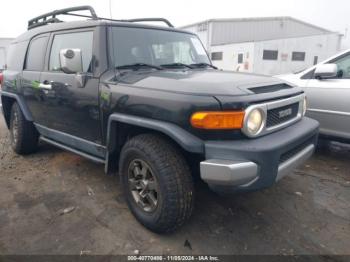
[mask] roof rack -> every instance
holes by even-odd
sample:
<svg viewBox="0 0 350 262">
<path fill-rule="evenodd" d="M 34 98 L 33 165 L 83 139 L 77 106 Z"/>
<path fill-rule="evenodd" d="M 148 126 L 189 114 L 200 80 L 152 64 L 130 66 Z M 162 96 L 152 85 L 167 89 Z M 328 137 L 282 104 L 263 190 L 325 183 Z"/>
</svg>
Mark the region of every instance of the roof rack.
<svg viewBox="0 0 350 262">
<path fill-rule="evenodd" d="M 41 26 L 46 25 L 52 23 L 59 23 L 64 21 L 59 20 L 56 16 L 61 15 L 65 15 L 82 17 L 89 18 L 96 20 L 100 19 L 103 20 L 113 21 L 120 22 L 163 22 L 170 27 L 174 27 L 167 19 L 161 18 L 143 18 L 124 20 L 118 20 L 106 18 L 98 17 L 94 9 L 90 6 L 80 6 L 62 9 L 53 11 L 39 16 L 32 19 L 28 21 L 28 30 Z M 80 14 L 72 13 L 78 11 L 90 11 L 91 15 L 84 15 Z"/>
<path fill-rule="evenodd" d="M 49 24 L 50 23 L 55 23 L 62 22 L 62 21 L 55 17 L 58 15 L 66 15 L 75 16 L 86 17 L 94 19 L 98 19 L 94 9 L 90 6 L 76 6 L 78 7 L 74 7 L 57 10 L 41 15 L 32 19 L 28 21 L 28 30 L 37 27 Z M 69 12 L 74 12 L 77 11 L 90 11 L 91 15 L 91 16 L 82 15 L 78 14 L 71 13 Z"/>
</svg>

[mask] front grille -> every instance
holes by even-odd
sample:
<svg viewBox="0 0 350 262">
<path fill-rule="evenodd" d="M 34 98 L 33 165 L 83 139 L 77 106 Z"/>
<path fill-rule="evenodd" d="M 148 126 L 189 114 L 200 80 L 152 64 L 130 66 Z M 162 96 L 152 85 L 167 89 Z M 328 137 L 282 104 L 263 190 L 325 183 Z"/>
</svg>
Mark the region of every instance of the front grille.
<svg viewBox="0 0 350 262">
<path fill-rule="evenodd" d="M 295 103 L 289 105 L 269 110 L 267 112 L 266 126 L 267 128 L 275 126 L 281 124 L 290 120 L 296 117 L 297 117 L 299 109 L 299 103 Z"/>
<path fill-rule="evenodd" d="M 285 162 L 294 156 L 298 153 L 300 152 L 312 143 L 312 142 L 309 138 L 308 140 L 302 143 L 288 151 L 281 155 L 280 158 L 279 163 L 281 164 Z"/>
</svg>

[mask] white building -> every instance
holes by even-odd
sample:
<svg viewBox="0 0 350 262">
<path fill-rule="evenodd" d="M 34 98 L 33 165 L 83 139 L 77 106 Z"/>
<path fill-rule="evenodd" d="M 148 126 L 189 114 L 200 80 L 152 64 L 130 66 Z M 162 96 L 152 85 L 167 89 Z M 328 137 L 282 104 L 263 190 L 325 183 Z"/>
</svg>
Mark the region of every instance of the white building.
<svg viewBox="0 0 350 262">
<path fill-rule="evenodd" d="M 267 18 L 225 19 L 213 19 L 185 26 L 180 28 L 196 33 L 199 36 L 211 56 L 213 63 L 221 69 L 245 72 L 250 72 L 271 75 L 294 72 L 304 69 L 333 55 L 340 50 L 342 35 L 290 17 L 269 17 Z"/>
<path fill-rule="evenodd" d="M 6 62 L 7 50 L 10 44 L 10 42 L 14 39 L 10 38 L 0 38 L 0 70 L 4 69 L 4 66 Z"/>
</svg>

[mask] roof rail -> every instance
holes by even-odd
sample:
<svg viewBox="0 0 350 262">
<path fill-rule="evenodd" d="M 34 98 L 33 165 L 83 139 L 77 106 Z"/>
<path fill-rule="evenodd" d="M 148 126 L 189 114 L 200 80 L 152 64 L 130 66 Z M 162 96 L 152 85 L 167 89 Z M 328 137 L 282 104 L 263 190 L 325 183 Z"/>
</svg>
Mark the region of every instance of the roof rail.
<svg viewBox="0 0 350 262">
<path fill-rule="evenodd" d="M 52 23 L 64 22 L 55 17 L 61 15 L 77 16 L 80 17 L 91 18 L 95 20 L 99 19 L 104 20 L 119 22 L 163 22 L 170 27 L 174 27 L 167 19 L 163 18 L 143 18 L 124 20 L 118 20 L 106 18 L 98 17 L 94 9 L 90 6 L 79 6 L 57 10 L 41 15 L 32 19 L 28 21 L 28 30 L 34 28 Z M 76 11 L 86 11 L 90 11 L 91 15 L 84 15 L 73 13 L 69 13 Z"/>
<path fill-rule="evenodd" d="M 137 19 L 133 19 L 125 20 L 123 21 L 130 22 L 164 22 L 166 24 L 170 27 L 174 27 L 167 19 L 163 18 L 139 18 Z"/>
<path fill-rule="evenodd" d="M 58 15 L 66 15 L 84 17 L 95 19 L 98 19 L 94 9 L 90 6 L 76 6 L 78 7 L 74 7 L 57 10 L 41 15 L 32 19 L 28 21 L 28 30 L 37 27 L 49 24 L 50 23 L 54 23 L 63 22 L 55 17 Z M 69 12 L 73 12 L 75 11 L 90 11 L 91 15 L 91 16 L 77 14 L 71 13 Z"/>
</svg>

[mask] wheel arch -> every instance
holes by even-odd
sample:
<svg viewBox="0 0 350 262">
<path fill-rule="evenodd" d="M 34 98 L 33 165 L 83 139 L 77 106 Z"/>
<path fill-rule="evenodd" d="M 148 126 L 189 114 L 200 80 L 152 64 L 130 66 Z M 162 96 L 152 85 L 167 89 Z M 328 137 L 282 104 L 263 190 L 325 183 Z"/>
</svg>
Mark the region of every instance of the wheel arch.
<svg viewBox="0 0 350 262">
<path fill-rule="evenodd" d="M 128 139 L 139 134 L 146 133 L 157 133 L 169 139 L 185 152 L 192 154 L 204 154 L 204 145 L 203 141 L 175 124 L 163 121 L 134 116 L 118 113 L 114 113 L 109 118 L 108 122 L 106 143 L 107 151 L 105 172 L 116 171 L 116 161 L 123 146 Z"/>
<path fill-rule="evenodd" d="M 2 91 L 0 92 L 2 105 L 5 121 L 7 126 L 9 129 L 10 124 L 10 120 L 11 108 L 14 102 L 17 102 L 22 111 L 24 116 L 27 121 L 33 122 L 32 114 L 30 112 L 24 101 L 24 99 L 17 94 Z"/>
</svg>

